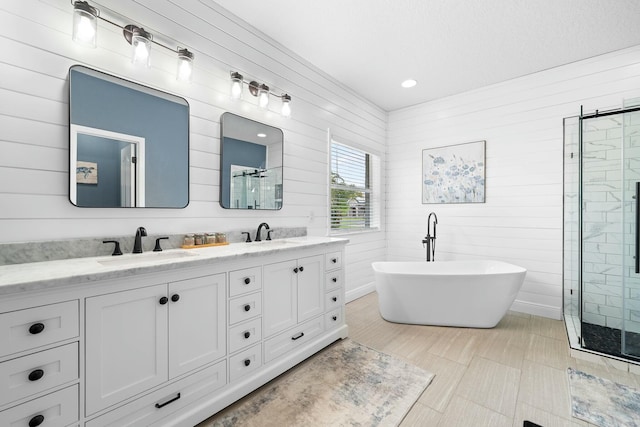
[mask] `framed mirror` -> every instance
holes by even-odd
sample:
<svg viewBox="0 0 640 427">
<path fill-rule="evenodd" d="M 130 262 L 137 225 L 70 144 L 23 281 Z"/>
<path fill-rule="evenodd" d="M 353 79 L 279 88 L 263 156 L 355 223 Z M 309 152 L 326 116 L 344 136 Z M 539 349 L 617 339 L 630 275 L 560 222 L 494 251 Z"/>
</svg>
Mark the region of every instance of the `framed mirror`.
<svg viewBox="0 0 640 427">
<path fill-rule="evenodd" d="M 189 201 L 189 104 L 183 98 L 129 81 L 82 66 L 77 65 L 70 68 L 69 77 L 70 181 L 69 197 L 72 204 L 81 207 L 117 208 L 122 207 L 172 208 L 185 208 Z"/>
<path fill-rule="evenodd" d="M 221 117 L 221 132 L 220 203 L 223 208 L 236 209 L 277 210 L 282 208 L 283 198 L 283 133 L 281 129 L 251 120 L 231 113 L 224 113 Z"/>
</svg>

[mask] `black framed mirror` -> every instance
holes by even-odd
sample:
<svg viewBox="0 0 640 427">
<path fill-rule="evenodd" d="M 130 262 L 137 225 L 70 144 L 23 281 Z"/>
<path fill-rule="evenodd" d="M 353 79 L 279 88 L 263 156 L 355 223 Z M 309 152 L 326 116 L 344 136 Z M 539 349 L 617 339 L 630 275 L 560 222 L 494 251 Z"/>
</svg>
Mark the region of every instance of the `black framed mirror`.
<svg viewBox="0 0 640 427">
<path fill-rule="evenodd" d="M 189 202 L 189 105 L 186 99 L 76 64 L 69 69 L 70 188 L 69 195 L 71 203 L 80 207 L 118 208 L 124 207 L 167 208 L 185 208 Z"/>
<path fill-rule="evenodd" d="M 277 210 L 282 208 L 283 200 L 283 143 L 284 135 L 281 129 L 252 120 L 230 113 L 223 113 L 220 120 L 221 134 L 220 197 L 220 203 L 223 208 L 232 209 Z"/>
</svg>

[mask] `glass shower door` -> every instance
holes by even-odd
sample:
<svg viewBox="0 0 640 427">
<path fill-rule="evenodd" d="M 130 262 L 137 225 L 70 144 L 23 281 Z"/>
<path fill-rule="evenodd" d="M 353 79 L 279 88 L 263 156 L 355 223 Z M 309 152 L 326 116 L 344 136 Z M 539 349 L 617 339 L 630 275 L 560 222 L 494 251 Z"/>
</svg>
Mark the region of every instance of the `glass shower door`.
<svg viewBox="0 0 640 427">
<path fill-rule="evenodd" d="M 623 142 L 623 165 L 624 201 L 623 222 L 624 226 L 623 237 L 623 277 L 620 301 L 622 310 L 621 335 L 621 354 L 635 358 L 640 358 L 640 218 L 640 111 L 634 111 L 619 115 L 623 124 L 621 138 Z"/>
</svg>

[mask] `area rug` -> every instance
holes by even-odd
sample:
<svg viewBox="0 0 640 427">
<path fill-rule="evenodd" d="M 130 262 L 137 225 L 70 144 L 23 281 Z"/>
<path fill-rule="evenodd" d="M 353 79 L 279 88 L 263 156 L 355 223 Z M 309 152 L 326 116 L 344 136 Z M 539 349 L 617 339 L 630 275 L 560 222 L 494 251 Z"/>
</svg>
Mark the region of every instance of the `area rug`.
<svg viewBox="0 0 640 427">
<path fill-rule="evenodd" d="M 640 427 L 640 392 L 632 387 L 623 385 L 576 370 L 569 368 L 568 373 L 571 397 L 572 415 L 578 418 L 601 427 Z"/>
<path fill-rule="evenodd" d="M 207 426 L 261 426 L 397 426 L 433 379 L 433 374 L 396 358 L 359 344 L 348 338 L 333 344 L 319 353 L 203 423 Z"/>
</svg>

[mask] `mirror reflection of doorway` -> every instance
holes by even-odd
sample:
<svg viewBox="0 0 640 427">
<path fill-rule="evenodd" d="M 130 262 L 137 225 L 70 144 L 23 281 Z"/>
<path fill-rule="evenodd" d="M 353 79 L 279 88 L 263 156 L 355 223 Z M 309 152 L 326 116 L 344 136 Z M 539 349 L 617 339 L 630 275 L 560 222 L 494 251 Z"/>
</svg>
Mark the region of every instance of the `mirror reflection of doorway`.
<svg viewBox="0 0 640 427">
<path fill-rule="evenodd" d="M 144 153 L 145 139 L 137 136 L 118 133 L 83 126 L 71 125 L 71 154 L 71 167 L 76 169 L 76 174 L 71 173 L 70 198 L 73 205 L 85 207 L 145 207 Z"/>
</svg>

